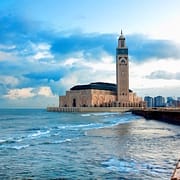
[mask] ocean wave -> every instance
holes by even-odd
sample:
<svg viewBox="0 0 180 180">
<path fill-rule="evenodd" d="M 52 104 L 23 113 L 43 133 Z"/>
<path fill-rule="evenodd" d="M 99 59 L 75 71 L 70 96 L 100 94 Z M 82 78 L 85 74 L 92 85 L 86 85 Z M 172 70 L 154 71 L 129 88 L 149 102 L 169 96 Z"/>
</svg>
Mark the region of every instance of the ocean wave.
<svg viewBox="0 0 180 180">
<path fill-rule="evenodd" d="M 100 116 L 107 117 L 115 115 L 119 115 L 122 113 L 118 112 L 96 112 L 98 113 L 94 112 L 96 113 L 84 113 L 80 115 L 83 117 L 96 116 Z"/>
<path fill-rule="evenodd" d="M 61 140 L 52 141 L 48 141 L 40 143 L 40 145 L 46 145 L 55 144 L 59 144 L 63 143 L 70 142 L 73 140 L 68 138 L 67 139 Z"/>
<path fill-rule="evenodd" d="M 129 123 L 136 120 L 140 119 L 140 117 L 132 117 L 132 115 L 127 115 L 129 114 L 123 115 L 118 115 L 114 113 L 113 116 L 109 117 L 106 117 L 106 116 L 99 120 L 97 121 L 99 122 L 95 122 L 84 124 L 85 123 L 77 124 L 71 124 L 63 125 L 63 124 L 57 127 L 60 130 L 86 130 L 95 129 L 106 128 L 114 126 L 121 124 Z M 101 115 L 104 114 L 106 113 L 101 113 Z M 97 114 L 99 114 L 98 112 Z"/>
<path fill-rule="evenodd" d="M 5 144 L 9 144 L 16 143 L 16 141 L 12 139 L 10 140 L 11 139 L 8 139 L 4 140 L 0 140 L 0 145 Z"/>
<path fill-rule="evenodd" d="M 25 129 L 24 131 L 39 131 L 43 129 L 39 128 L 36 128 L 32 127 L 34 128 Z"/>
<path fill-rule="evenodd" d="M 71 142 L 73 140 L 68 138 L 64 140 L 55 141 L 52 143 L 58 144 L 67 142 Z"/>
<path fill-rule="evenodd" d="M 123 159 L 112 158 L 106 161 L 101 163 L 103 166 L 111 171 L 114 171 L 122 173 L 128 173 L 141 174 L 145 172 L 148 174 L 155 175 L 159 174 L 163 174 L 167 172 L 168 168 L 167 167 L 163 167 L 159 165 L 153 164 L 151 164 L 147 162 L 139 162 L 132 159 L 129 160 Z"/>
<path fill-rule="evenodd" d="M 9 149 L 13 149 L 18 150 L 24 149 L 30 146 L 31 145 L 20 145 L 18 146 L 19 145 L 15 146 L 9 147 Z"/>
<path fill-rule="evenodd" d="M 33 139 L 39 137 L 44 136 L 50 133 L 50 131 L 51 130 L 43 131 L 38 130 L 38 131 L 32 134 L 30 134 L 29 133 L 28 138 L 32 138 Z"/>
<path fill-rule="evenodd" d="M 5 144 L 0 146 L 2 150 L 3 149 L 15 150 L 19 150 L 24 149 L 30 146 L 30 144 L 24 145 L 15 145 Z"/>
<path fill-rule="evenodd" d="M 91 114 L 85 113 L 86 114 L 81 114 L 82 117 L 87 117 L 91 116 Z"/>
<path fill-rule="evenodd" d="M 118 171 L 122 173 L 135 172 L 137 171 L 137 167 L 136 163 L 132 160 L 130 161 L 122 159 L 110 158 L 112 159 L 107 160 L 109 161 L 102 162 L 102 165 L 108 169 L 112 171 Z"/>
<path fill-rule="evenodd" d="M 95 128 L 103 125 L 101 124 L 103 123 L 88 123 L 90 124 L 85 124 L 71 125 L 67 125 L 63 126 L 65 125 L 59 126 L 58 125 L 58 129 L 59 129 L 62 130 L 60 129 L 74 130 L 84 129 L 85 130 L 88 128 Z"/>
</svg>

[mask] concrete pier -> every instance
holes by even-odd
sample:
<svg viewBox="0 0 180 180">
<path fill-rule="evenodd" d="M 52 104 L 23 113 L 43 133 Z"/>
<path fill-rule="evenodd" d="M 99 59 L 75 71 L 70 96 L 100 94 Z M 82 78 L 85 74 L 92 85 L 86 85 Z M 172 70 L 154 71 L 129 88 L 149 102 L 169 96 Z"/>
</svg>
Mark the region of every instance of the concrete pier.
<svg viewBox="0 0 180 180">
<path fill-rule="evenodd" d="M 180 180 L 180 158 L 177 163 L 176 167 L 171 178 L 171 180 Z"/>
<path fill-rule="evenodd" d="M 129 107 L 47 107 L 47 111 L 50 112 L 129 112 L 133 109 Z"/>
</svg>

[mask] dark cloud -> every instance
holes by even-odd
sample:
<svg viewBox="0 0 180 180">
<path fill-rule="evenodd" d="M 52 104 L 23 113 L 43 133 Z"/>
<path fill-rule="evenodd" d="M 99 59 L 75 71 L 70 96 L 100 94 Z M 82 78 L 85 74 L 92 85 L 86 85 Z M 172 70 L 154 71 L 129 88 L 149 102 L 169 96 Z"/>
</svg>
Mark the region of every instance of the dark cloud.
<svg viewBox="0 0 180 180">
<path fill-rule="evenodd" d="M 14 16 L 2 16 L 0 19 L 1 28 L 0 29 L 0 38 L 1 40 L 0 44 L 15 45 L 16 48 L 8 49 L 3 51 L 18 51 L 19 56 L 29 56 L 35 53 L 31 47 L 30 48 L 30 43 L 48 43 L 51 47 L 50 51 L 54 55 L 55 59 L 58 59 L 57 56 L 67 56 L 80 51 L 83 52 L 84 57 L 90 60 L 94 58 L 97 59 L 101 56 L 101 52 L 104 51 L 113 56 L 115 56 L 117 44 L 117 40 L 118 34 L 111 34 L 89 33 L 83 33 L 79 31 L 70 31 L 66 32 L 62 31 L 58 33 L 54 31 L 50 28 L 45 26 L 40 22 L 35 22 L 29 21 L 20 17 Z M 129 47 L 129 53 L 134 61 L 145 61 L 151 58 L 158 58 L 156 59 L 165 58 L 180 58 L 180 45 L 176 44 L 172 41 L 166 40 L 151 39 L 141 34 L 134 34 L 130 35 L 126 35 L 127 46 Z"/>
<path fill-rule="evenodd" d="M 139 61 L 145 61 L 151 58 L 164 59 L 168 58 L 172 58 L 176 59 L 180 58 L 180 45 L 168 40 L 164 40 L 150 39 L 147 37 L 143 35 L 139 35 L 135 34 L 133 35 L 131 35 L 127 36 L 127 42 L 129 49 L 129 53 L 133 58 L 134 60 Z"/>
<path fill-rule="evenodd" d="M 147 78 L 152 79 L 157 79 L 172 80 L 170 79 L 180 80 L 180 72 L 174 73 L 172 73 L 164 71 L 155 71 L 150 74 L 151 75 L 146 76 Z"/>
<path fill-rule="evenodd" d="M 105 51 L 110 54 L 114 54 L 115 56 L 116 40 L 116 35 L 114 34 L 88 34 L 81 33 L 77 34 L 73 34 L 66 37 L 65 38 L 62 34 L 62 37 L 58 37 L 57 40 L 56 38 L 52 44 L 52 49 L 51 47 L 52 52 L 59 54 L 66 54 L 75 52 L 79 51 L 83 51 L 85 54 L 90 53 L 93 55 L 91 56 L 97 56 L 102 50 Z"/>
<path fill-rule="evenodd" d="M 24 77 L 31 79 L 40 80 L 47 79 L 48 81 L 52 80 L 57 81 L 61 79 L 67 72 L 66 69 L 59 69 L 57 70 L 52 71 L 36 72 L 31 72 L 24 75 Z"/>
</svg>

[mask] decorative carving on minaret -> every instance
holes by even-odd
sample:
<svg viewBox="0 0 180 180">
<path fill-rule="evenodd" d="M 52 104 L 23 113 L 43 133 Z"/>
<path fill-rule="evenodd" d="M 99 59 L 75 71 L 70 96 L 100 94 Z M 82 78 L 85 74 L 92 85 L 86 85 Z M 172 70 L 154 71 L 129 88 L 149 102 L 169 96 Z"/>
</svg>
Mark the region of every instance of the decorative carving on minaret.
<svg viewBox="0 0 180 180">
<path fill-rule="evenodd" d="M 117 90 L 117 101 L 121 103 L 128 102 L 129 102 L 129 67 L 128 52 L 128 48 L 126 46 L 125 38 L 121 29 L 121 34 L 118 40 L 118 46 L 116 50 L 116 72 Z"/>
</svg>

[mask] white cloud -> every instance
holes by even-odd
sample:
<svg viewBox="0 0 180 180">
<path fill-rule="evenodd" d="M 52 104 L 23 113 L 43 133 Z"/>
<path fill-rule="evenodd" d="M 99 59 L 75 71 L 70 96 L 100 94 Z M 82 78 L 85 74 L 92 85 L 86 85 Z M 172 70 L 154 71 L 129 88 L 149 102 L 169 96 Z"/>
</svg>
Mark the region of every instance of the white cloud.
<svg viewBox="0 0 180 180">
<path fill-rule="evenodd" d="M 155 59 L 151 59 L 153 60 L 142 63 L 136 63 L 130 62 L 130 78 L 135 87 L 136 87 L 141 84 L 143 84 L 143 87 L 150 87 L 148 86 L 157 87 L 161 87 L 164 85 L 168 85 L 167 81 L 165 81 L 156 79 L 149 79 L 147 78 L 148 76 L 149 75 L 155 71 L 164 71 L 172 73 L 179 73 L 180 61 L 171 59 L 163 59 L 159 60 Z M 172 79 L 171 81 L 168 81 L 170 84 L 171 86 L 173 83 Z M 174 82 L 176 86 L 177 81 L 174 81 Z"/>
<path fill-rule="evenodd" d="M 0 83 L 5 85 L 9 85 L 13 87 L 14 86 L 18 85 L 19 84 L 19 80 L 16 78 L 12 76 L 10 76 L 0 75 Z"/>
<path fill-rule="evenodd" d="M 20 89 L 13 89 L 9 90 L 8 94 L 3 97 L 5 97 L 9 99 L 20 99 L 18 98 L 22 99 L 21 98 L 23 99 L 30 98 L 36 95 L 35 94 L 34 92 L 33 94 L 33 88 L 24 88 Z"/>
<path fill-rule="evenodd" d="M 64 61 L 62 65 L 65 66 L 71 66 L 76 63 L 81 62 L 81 59 L 77 58 L 69 58 L 65 60 L 65 63 Z"/>
<path fill-rule="evenodd" d="M 158 27 L 158 25 L 157 25 L 155 30 L 149 31 L 151 33 L 151 37 L 159 39 L 167 39 L 171 40 L 170 39 L 176 42 L 180 43 L 180 27 L 178 23 L 179 21 L 179 14 L 175 15 L 174 14 L 172 18 L 171 16 L 167 18 L 166 18 L 162 21 L 161 22 Z M 171 14 L 171 15 L 173 14 L 169 13 L 167 14 Z"/>
<path fill-rule="evenodd" d="M 34 47 L 38 50 L 48 50 L 52 47 L 48 44 L 46 43 L 40 43 L 38 44 Z"/>
<path fill-rule="evenodd" d="M 180 85 L 177 84 L 176 86 L 162 87 L 157 87 L 159 88 L 153 87 L 155 88 L 148 87 L 150 88 L 144 88 L 134 89 L 137 93 L 139 95 L 143 97 L 146 96 L 151 96 L 153 97 L 161 95 L 161 96 L 168 97 L 170 96 L 175 98 L 176 99 L 178 97 L 180 97 L 179 91 L 178 90 L 180 89 Z"/>
<path fill-rule="evenodd" d="M 44 86 L 45 87 L 40 87 L 38 92 L 37 95 L 45 96 L 48 97 L 52 97 L 53 95 L 53 94 L 50 87 Z"/>
<path fill-rule="evenodd" d="M 12 50 L 16 48 L 16 45 L 8 45 L 0 44 L 0 49 L 3 50 Z"/>
<path fill-rule="evenodd" d="M 66 75 L 63 79 L 62 77 L 61 80 L 60 79 L 59 83 L 62 89 L 67 90 L 71 87 L 75 85 L 79 84 L 78 78 L 80 78 L 74 73 Z"/>
<path fill-rule="evenodd" d="M 28 49 L 25 49 L 25 51 L 32 51 L 34 55 L 33 55 L 29 58 L 35 60 L 46 59 L 53 59 L 54 57 L 54 56 L 50 51 L 51 46 L 47 43 L 38 43 L 36 44 L 32 42 L 28 42 Z"/>
<path fill-rule="evenodd" d="M 61 89 L 67 90 L 73 86 L 80 84 L 87 84 L 93 82 L 101 81 L 102 82 L 115 82 L 116 66 L 114 60 L 113 61 L 114 58 L 106 53 L 103 53 L 102 56 L 98 60 L 96 59 L 87 60 L 83 57 L 71 58 L 66 59 L 64 63 L 64 65 L 62 63 L 61 66 L 68 65 L 69 66 L 73 66 L 73 71 L 72 71 L 67 74 L 58 82 L 60 86 Z"/>
<path fill-rule="evenodd" d="M 53 97 L 53 94 L 50 87 L 44 86 L 37 88 L 29 88 L 31 87 L 27 88 L 15 89 L 10 89 L 7 94 L 8 95 L 4 95 L 5 98 L 12 99 L 24 99 L 31 98 L 35 96 Z"/>
<path fill-rule="evenodd" d="M 8 52 L 4 52 L 0 51 L 0 61 L 5 60 L 15 60 L 16 58 L 15 54 Z"/>
<path fill-rule="evenodd" d="M 180 80 L 174 79 L 167 79 L 158 78 L 150 79 L 149 76 L 150 75 L 154 72 L 159 71 L 164 71 L 171 74 L 179 73 L 180 71 L 179 69 L 180 65 L 180 60 L 168 59 L 159 59 L 161 60 L 154 59 L 150 60 L 152 61 L 147 61 L 143 63 L 134 63 L 130 61 L 130 88 L 134 89 L 138 89 L 138 92 L 140 92 L 142 96 L 147 95 L 159 95 L 170 96 L 175 94 L 175 96 L 180 96 L 177 86 L 178 88 L 180 84 Z M 169 89 L 168 90 L 168 91 L 165 90 Z"/>
<path fill-rule="evenodd" d="M 34 51 L 47 50 L 48 50 L 52 47 L 47 43 L 37 43 L 37 44 L 33 42 L 32 43 L 30 40 L 29 45 L 32 49 Z"/>
<path fill-rule="evenodd" d="M 37 52 L 33 57 L 33 59 L 37 60 L 44 59 L 45 58 L 50 59 L 54 57 L 50 52 L 46 51 L 40 51 L 42 52 Z"/>
<path fill-rule="evenodd" d="M 103 71 L 105 73 L 111 71 L 112 71 L 112 72 L 116 70 L 115 67 L 116 69 L 115 63 L 113 61 L 114 57 L 111 56 L 106 54 L 107 55 L 104 55 L 101 57 L 102 58 L 95 61 L 91 61 L 87 62 L 86 60 L 83 61 L 81 65 L 85 67 L 89 68 L 93 71 L 96 72 Z"/>
</svg>

